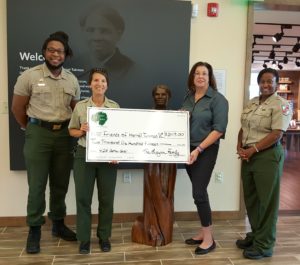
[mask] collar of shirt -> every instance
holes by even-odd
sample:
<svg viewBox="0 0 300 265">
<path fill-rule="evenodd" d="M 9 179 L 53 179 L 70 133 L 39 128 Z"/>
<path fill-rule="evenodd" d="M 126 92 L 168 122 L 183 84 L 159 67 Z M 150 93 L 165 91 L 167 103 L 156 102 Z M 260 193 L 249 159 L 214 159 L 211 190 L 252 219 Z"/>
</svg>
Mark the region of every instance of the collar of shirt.
<svg viewBox="0 0 300 265">
<path fill-rule="evenodd" d="M 261 105 L 267 105 L 271 103 L 277 96 L 277 93 L 276 92 L 274 93 L 265 100 Z M 253 102 L 252 103 L 256 105 L 259 105 L 260 97 L 261 96 L 254 98 Z"/>
<path fill-rule="evenodd" d="M 212 98 L 214 96 L 215 92 L 215 90 L 209 86 L 204 96 L 204 97 L 208 97 Z M 189 92 L 188 97 L 193 100 L 194 100 L 194 98 L 195 92 Z"/>
<path fill-rule="evenodd" d="M 95 103 L 92 101 L 92 97 L 90 97 L 88 101 L 88 106 L 91 107 L 97 107 Z M 104 102 L 102 107 L 105 108 L 109 108 L 108 100 L 106 96 L 105 97 Z"/>
<path fill-rule="evenodd" d="M 54 76 L 53 75 L 47 66 L 45 62 L 42 66 L 43 74 L 44 72 L 44 77 L 50 77 L 54 78 Z M 65 68 L 64 70 L 63 66 L 60 74 L 58 78 L 55 78 L 56 79 L 60 78 L 64 79 L 68 78 L 66 76 Z"/>
</svg>

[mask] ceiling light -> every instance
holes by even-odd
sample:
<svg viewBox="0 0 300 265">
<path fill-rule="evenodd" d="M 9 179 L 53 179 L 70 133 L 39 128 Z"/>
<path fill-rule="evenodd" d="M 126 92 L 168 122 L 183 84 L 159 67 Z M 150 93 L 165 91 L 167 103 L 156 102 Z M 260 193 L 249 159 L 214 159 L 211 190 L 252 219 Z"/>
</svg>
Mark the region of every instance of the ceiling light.
<svg viewBox="0 0 300 265">
<path fill-rule="evenodd" d="M 280 33 L 276 33 L 272 38 L 274 42 L 279 42 L 282 38 L 284 34 L 283 31 L 283 27 L 281 24 L 281 32 Z"/>
<path fill-rule="evenodd" d="M 282 38 L 284 34 L 283 32 L 279 33 L 276 33 L 272 38 L 274 42 L 279 42 Z"/>
<path fill-rule="evenodd" d="M 300 37 L 297 37 L 297 43 L 293 46 L 292 51 L 296 53 L 297 52 L 299 51 L 300 47 L 300 42 L 299 44 L 300 38 Z"/>
<path fill-rule="evenodd" d="M 280 33 L 276 33 L 272 38 L 274 42 L 279 42 L 282 38 L 284 35 L 283 29 L 291 29 L 292 27 L 292 25 L 285 24 L 287 25 L 281 25 L 281 31 Z"/>
<path fill-rule="evenodd" d="M 286 64 L 288 63 L 288 59 L 287 54 L 283 59 L 283 63 Z"/>
<path fill-rule="evenodd" d="M 296 43 L 292 49 L 292 51 L 296 53 L 297 52 L 298 52 L 300 48 L 300 44 L 298 43 Z"/>
<path fill-rule="evenodd" d="M 278 65 L 278 69 L 281 70 L 283 69 L 283 66 L 279 64 Z"/>
<path fill-rule="evenodd" d="M 270 53 L 268 58 L 270 59 L 274 59 L 275 57 L 275 51 L 273 49 L 275 48 L 273 47 Z"/>
<path fill-rule="evenodd" d="M 295 63 L 297 67 L 300 67 L 300 61 L 298 61 L 300 58 L 298 57 L 297 56 Z"/>
<path fill-rule="evenodd" d="M 265 62 L 263 65 L 264 68 L 267 68 L 267 64 Z"/>
</svg>

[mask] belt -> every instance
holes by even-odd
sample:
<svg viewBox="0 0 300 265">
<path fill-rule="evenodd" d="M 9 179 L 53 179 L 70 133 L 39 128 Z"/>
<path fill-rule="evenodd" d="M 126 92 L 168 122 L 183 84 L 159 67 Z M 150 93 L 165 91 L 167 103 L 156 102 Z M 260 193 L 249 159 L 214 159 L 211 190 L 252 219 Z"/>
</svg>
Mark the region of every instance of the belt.
<svg viewBox="0 0 300 265">
<path fill-rule="evenodd" d="M 28 122 L 32 124 L 34 124 L 52 131 L 56 131 L 60 130 L 64 128 L 69 125 L 69 120 L 68 120 L 61 122 L 49 122 L 45 121 L 35 118 L 33 118 L 29 117 Z"/>
<path fill-rule="evenodd" d="M 262 150 L 260 150 L 260 152 L 263 151 L 271 149 L 276 147 L 280 145 L 281 145 L 280 141 L 275 142 L 273 145 L 272 145 Z M 246 149 L 251 148 L 253 145 L 247 145 L 245 146 L 241 147 L 244 149 Z"/>
</svg>

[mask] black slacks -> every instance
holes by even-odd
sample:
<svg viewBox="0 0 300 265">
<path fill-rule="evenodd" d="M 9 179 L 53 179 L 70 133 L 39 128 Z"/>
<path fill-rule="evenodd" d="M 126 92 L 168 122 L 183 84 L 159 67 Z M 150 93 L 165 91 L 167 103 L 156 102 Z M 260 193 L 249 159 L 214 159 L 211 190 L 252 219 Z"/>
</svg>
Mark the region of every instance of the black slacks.
<svg viewBox="0 0 300 265">
<path fill-rule="evenodd" d="M 190 165 L 186 165 L 186 169 L 191 181 L 192 185 L 192 190 L 194 202 L 197 208 L 197 209 L 201 224 L 203 227 L 207 227 L 212 224 L 211 211 L 207 189 L 216 161 L 219 148 L 219 145 L 213 144 L 207 148 L 201 153 L 199 154 L 197 159 L 194 163 Z M 191 146 L 191 151 L 197 147 Z"/>
</svg>

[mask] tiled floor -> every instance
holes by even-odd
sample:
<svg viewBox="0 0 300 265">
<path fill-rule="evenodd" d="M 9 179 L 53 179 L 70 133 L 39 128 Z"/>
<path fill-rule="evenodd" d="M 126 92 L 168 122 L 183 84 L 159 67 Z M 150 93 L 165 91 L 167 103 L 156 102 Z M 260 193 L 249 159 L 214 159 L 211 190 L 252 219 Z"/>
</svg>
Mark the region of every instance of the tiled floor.
<svg viewBox="0 0 300 265">
<path fill-rule="evenodd" d="M 34 255 L 27 255 L 24 249 L 27 235 L 27 227 L 0 227 L 0 265 L 27 265 L 31 264 L 38 265 L 81 264 L 107 264 L 114 265 L 121 264 L 166 265 L 190 265 L 194 264 L 213 265 L 245 265 L 256 264 L 265 265 L 269 264 L 278 265 L 300 265 L 300 216 L 280 216 L 278 225 L 277 243 L 273 257 L 255 261 L 244 259 L 242 255 L 242 251 L 235 247 L 235 240 L 244 236 L 249 227 L 245 220 L 216 221 L 214 224 L 214 236 L 218 247 L 212 252 L 206 255 L 200 256 L 194 256 L 194 247 L 185 245 L 183 240 L 190 237 L 197 231 L 198 226 L 198 222 L 178 221 L 174 224 L 173 242 L 167 246 L 161 247 L 154 247 L 137 244 L 131 242 L 131 223 L 117 223 L 113 224 L 112 251 L 109 253 L 102 253 L 99 249 L 95 233 L 93 233 L 91 254 L 87 255 L 82 255 L 78 254 L 78 243 L 74 242 L 67 242 L 51 236 L 50 230 L 50 226 L 44 226 L 42 232 L 41 253 Z"/>
</svg>

